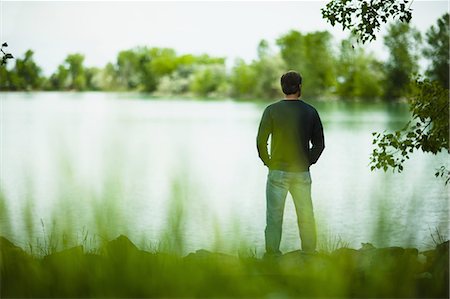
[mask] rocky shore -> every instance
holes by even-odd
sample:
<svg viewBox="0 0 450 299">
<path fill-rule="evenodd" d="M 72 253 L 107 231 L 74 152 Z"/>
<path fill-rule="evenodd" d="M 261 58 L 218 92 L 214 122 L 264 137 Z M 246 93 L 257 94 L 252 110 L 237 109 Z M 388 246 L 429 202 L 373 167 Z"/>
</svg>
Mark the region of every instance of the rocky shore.
<svg viewBox="0 0 450 299">
<path fill-rule="evenodd" d="M 105 244 L 96 254 L 85 252 L 81 245 L 42 257 L 34 257 L 5 238 L 0 237 L 1 260 L 1 287 L 0 294 L 2 298 L 23 297 L 157 297 L 187 298 L 196 297 L 316 297 L 427 298 L 449 298 L 449 241 L 438 245 L 432 250 L 421 252 L 414 248 L 403 248 L 399 247 L 377 248 L 368 245 L 358 250 L 349 248 L 341 248 L 329 253 L 306 254 L 301 251 L 289 252 L 276 259 L 260 259 L 253 257 L 241 257 L 202 250 L 191 253 L 183 257 L 162 252 L 152 253 L 138 249 L 127 237 L 121 236 Z"/>
</svg>

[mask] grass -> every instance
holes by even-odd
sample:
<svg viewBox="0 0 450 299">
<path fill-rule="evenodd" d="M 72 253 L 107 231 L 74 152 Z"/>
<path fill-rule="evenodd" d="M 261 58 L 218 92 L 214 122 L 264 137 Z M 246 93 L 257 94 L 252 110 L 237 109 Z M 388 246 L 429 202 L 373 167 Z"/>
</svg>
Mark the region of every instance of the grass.
<svg viewBox="0 0 450 299">
<path fill-rule="evenodd" d="M 110 177 L 106 179 L 103 193 L 97 194 L 74 185 L 69 164 L 65 166 L 67 180 L 61 186 L 71 186 L 57 205 L 58 214 L 54 214 L 50 219 L 40 219 L 39 235 L 33 218 L 33 199 L 29 194 L 24 207 L 24 226 L 27 232 L 24 249 L 1 237 L 0 297 L 71 297 L 146 297 L 182 298 L 203 297 L 237 297 L 241 298 L 280 297 L 290 298 L 309 297 L 355 298 L 368 297 L 448 297 L 448 244 L 443 233 L 436 229 L 431 235 L 435 249 L 419 254 L 417 249 L 395 247 L 379 248 L 368 246 L 358 250 L 349 248 L 350 243 L 338 235 L 328 234 L 319 239 L 319 252 L 312 256 L 299 251 L 289 252 L 276 259 L 260 259 L 255 245 L 241 237 L 237 226 L 234 240 L 224 239 L 218 223 L 214 225 L 213 251 L 201 250 L 186 253 L 187 235 L 185 224 L 188 217 L 185 196 L 189 189 L 181 178 L 175 178 L 171 187 L 172 194 L 166 216 L 167 222 L 158 240 L 151 241 L 144 237 L 126 237 L 129 229 L 120 210 L 121 192 L 117 177 Z M 87 229 L 85 224 L 79 224 L 71 206 L 81 198 L 92 205 L 94 227 Z M 5 236 L 15 236 L 6 197 L 0 191 L 0 217 L 2 221 L 1 234 Z M 225 254 L 221 252 L 227 243 L 235 244 L 235 254 Z M 379 239 L 389 239 L 384 229 L 373 227 Z M 380 211 L 380 225 L 386 226 L 386 216 Z M 121 173 L 111 169 L 110 173 Z M 426 255 L 424 262 L 420 255 Z"/>
<path fill-rule="evenodd" d="M 30 254 L 11 243 L 6 239 L 1 238 L 1 297 L 161 297 L 172 298 L 211 297 L 334 297 L 409 297 L 448 297 L 448 242 L 441 244 L 433 251 L 428 253 L 429 257 L 424 265 L 419 262 L 417 250 L 398 248 L 400 247 L 358 250 L 342 247 L 330 253 L 306 254 L 299 251 L 287 253 L 279 258 L 266 260 L 256 258 L 251 250 L 249 255 L 236 256 L 202 250 L 197 251 L 184 256 L 169 252 L 157 250 L 151 252 L 140 249 L 124 235 L 104 243 L 95 251 L 85 252 L 82 244 L 60 251 L 53 251 L 53 249 L 39 248 L 43 253 L 52 252 L 39 257 Z"/>
<path fill-rule="evenodd" d="M 430 235 L 433 242 L 434 246 L 437 246 L 445 242 L 445 241 L 449 239 L 445 237 L 444 236 L 443 234 L 438 227 L 435 227 L 434 231 L 432 232 L 430 228 Z"/>
<path fill-rule="evenodd" d="M 276 259 L 258 259 L 256 248 L 243 240 L 237 240 L 235 244 L 248 244 L 233 255 L 220 253 L 220 246 L 216 246 L 214 252 L 204 250 L 183 254 L 186 240 L 184 226 L 185 216 L 181 182 L 174 182 L 172 198 L 167 216 L 167 226 L 159 242 L 150 242 L 142 238 L 139 247 L 126 236 L 114 236 L 102 225 L 111 223 L 102 215 L 97 215 L 102 219 L 98 231 L 92 233 L 83 227 L 81 231 L 67 229 L 68 225 L 62 225 L 53 218 L 49 228 L 41 218 L 42 237 L 37 237 L 33 246 L 30 241 L 28 252 L 1 237 L 1 297 L 84 297 L 154 297 L 177 298 L 208 297 L 286 297 L 318 297 L 346 298 L 351 297 L 448 297 L 448 242 L 438 229 L 431 235 L 436 245 L 435 249 L 426 252 L 426 260 L 421 262 L 418 250 L 397 247 L 379 248 L 368 246 L 358 250 L 349 248 L 349 243 L 338 236 L 325 236 L 321 243 L 319 253 L 312 255 L 297 251 L 289 252 Z M 111 214 L 113 207 L 104 211 Z M 217 228 L 218 239 L 222 239 Z M 58 231 L 58 226 L 65 228 Z"/>
</svg>

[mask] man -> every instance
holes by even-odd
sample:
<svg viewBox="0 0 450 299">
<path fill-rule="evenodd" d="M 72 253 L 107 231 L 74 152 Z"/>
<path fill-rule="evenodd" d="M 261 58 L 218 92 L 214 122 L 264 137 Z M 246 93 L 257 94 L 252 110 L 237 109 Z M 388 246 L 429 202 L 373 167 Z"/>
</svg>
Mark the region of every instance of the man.
<svg viewBox="0 0 450 299">
<path fill-rule="evenodd" d="M 322 123 L 315 108 L 299 99 L 301 95 L 302 76 L 294 71 L 290 71 L 281 76 L 281 85 L 285 98 L 267 107 L 264 112 L 259 127 L 257 138 L 257 147 L 260 158 L 269 169 L 266 188 L 266 198 L 267 204 L 265 238 L 266 256 L 281 256 L 280 246 L 284 208 L 287 191 L 291 193 L 295 205 L 302 248 L 306 252 L 315 252 L 316 246 L 316 230 L 311 195 L 311 180 L 309 167 L 317 161 L 324 149 L 324 140 Z M 270 156 L 267 148 L 269 135 L 271 136 Z"/>
</svg>

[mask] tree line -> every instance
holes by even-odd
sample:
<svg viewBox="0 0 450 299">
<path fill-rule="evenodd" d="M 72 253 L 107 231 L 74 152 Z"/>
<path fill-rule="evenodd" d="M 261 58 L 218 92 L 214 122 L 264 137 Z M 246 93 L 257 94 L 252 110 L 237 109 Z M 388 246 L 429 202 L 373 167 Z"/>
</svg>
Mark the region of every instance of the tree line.
<svg viewBox="0 0 450 299">
<path fill-rule="evenodd" d="M 69 54 L 65 59 L 49 77 L 44 76 L 40 67 L 34 60 L 34 52 L 30 50 L 26 51 L 23 57 L 15 59 L 15 66 L 0 65 L 0 90 L 7 91 L 56 90 L 61 91 L 73 90 L 78 91 L 137 91 L 148 92 L 158 95 L 190 95 L 202 97 L 231 97 L 239 99 L 272 99 L 280 96 L 279 85 L 279 75 L 289 69 L 299 70 L 304 78 L 304 95 L 308 97 L 337 97 L 348 100 L 355 99 L 371 100 L 376 99 L 394 100 L 405 97 L 411 89 L 411 81 L 419 69 L 418 60 L 423 57 L 429 62 L 425 75 L 445 88 L 449 88 L 449 15 L 445 14 L 432 26 L 426 32 L 424 36 L 408 23 L 400 22 L 390 25 L 383 40 L 389 55 L 387 61 L 381 61 L 357 42 L 354 35 L 335 44 L 330 33 L 323 31 L 304 33 L 294 30 L 288 32 L 276 39 L 276 49 L 271 48 L 266 40 L 262 40 L 257 47 L 257 58 L 249 63 L 241 59 L 236 60 L 232 68 L 227 70 L 224 57 L 214 57 L 207 55 L 177 54 L 175 50 L 168 48 L 151 48 L 141 46 L 119 52 L 115 62 L 110 62 L 103 68 L 89 67 L 84 64 L 85 55 L 79 53 Z"/>
</svg>

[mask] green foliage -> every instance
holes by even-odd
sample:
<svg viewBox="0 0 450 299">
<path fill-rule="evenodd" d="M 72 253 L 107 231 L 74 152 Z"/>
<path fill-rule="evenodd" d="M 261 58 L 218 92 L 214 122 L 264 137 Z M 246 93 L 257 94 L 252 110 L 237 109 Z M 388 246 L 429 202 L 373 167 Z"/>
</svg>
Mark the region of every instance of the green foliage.
<svg viewBox="0 0 450 299">
<path fill-rule="evenodd" d="M 13 90 L 34 90 L 42 88 L 43 78 L 41 75 L 41 70 L 39 66 L 35 63 L 33 58 L 34 52 L 31 50 L 27 50 L 24 55 L 24 59 L 16 59 L 14 68 L 8 72 L 5 65 L 1 66 L 1 72 L 6 77 L 1 79 L 1 87 L 8 87 Z"/>
<path fill-rule="evenodd" d="M 390 19 L 397 19 L 408 24 L 412 16 L 412 11 L 407 3 L 412 3 L 412 0 L 363 0 L 359 1 L 345 0 L 333 0 L 328 2 L 325 8 L 322 8 L 322 17 L 328 21 L 333 27 L 337 23 L 342 25 L 343 30 L 348 30 L 357 37 L 358 42 L 369 42 L 376 39 L 376 34 L 380 29 L 381 24 L 386 22 Z"/>
<path fill-rule="evenodd" d="M 231 88 L 231 96 L 238 98 L 250 98 L 255 96 L 255 86 L 257 85 L 258 79 L 256 69 L 250 65 L 246 64 L 242 59 L 236 60 L 236 62 L 231 72 L 230 80 Z"/>
<path fill-rule="evenodd" d="M 14 58 L 12 54 L 11 53 L 7 53 L 2 49 L 8 47 L 8 44 L 5 42 L 1 44 L 0 51 L 2 56 L 1 59 L 0 66 L 3 66 L 7 64 L 8 59 L 12 59 Z"/>
<path fill-rule="evenodd" d="M 373 133 L 375 147 L 371 156 L 371 169 L 382 169 L 386 171 L 389 167 L 400 172 L 403 170 L 403 163 L 415 149 L 420 149 L 425 152 L 431 152 L 435 154 L 444 149 L 449 153 L 448 136 L 449 97 L 448 82 L 449 58 L 448 53 L 449 33 L 449 15 L 445 15 L 438 20 L 438 29 L 431 27 L 426 36 L 429 46 L 423 53 L 433 61 L 426 74 L 439 81 L 417 80 L 414 84 L 410 84 L 411 77 L 418 69 L 417 62 L 418 58 L 417 47 L 421 39 L 420 34 L 408 24 L 411 18 L 410 8 L 406 6 L 408 0 L 369 1 L 331 0 L 322 11 L 323 17 L 333 25 L 340 23 L 344 30 L 349 29 L 362 43 L 376 39 L 374 29 L 379 30 L 380 22 L 386 23 L 389 17 L 398 17 L 402 23 L 398 23 L 390 26 L 384 41 L 390 52 L 390 57 L 385 67 L 386 75 L 384 98 L 394 99 L 411 93 L 409 101 L 412 118 L 404 128 L 393 133 Z M 450 173 L 444 165 L 434 173 L 438 177 L 446 177 L 446 185 L 450 180 Z"/>
<path fill-rule="evenodd" d="M 276 98 L 282 97 L 282 93 L 280 89 L 280 74 L 286 72 L 287 68 L 285 63 L 281 56 L 277 53 L 274 53 L 269 44 L 266 40 L 261 40 L 257 48 L 258 58 L 247 65 L 242 59 L 237 59 L 230 76 L 231 96 L 238 98 L 248 98 L 268 99 L 272 100 Z"/>
<path fill-rule="evenodd" d="M 49 88 L 55 90 L 65 90 L 67 89 L 69 84 L 68 81 L 69 74 L 67 68 L 63 65 L 59 65 L 57 71 L 53 74 L 51 76 L 49 80 Z"/>
<path fill-rule="evenodd" d="M 85 69 L 83 65 L 84 55 L 77 53 L 75 54 L 69 54 L 65 60 L 65 63 L 67 67 L 68 73 L 69 85 L 69 89 L 73 90 L 84 90 L 86 87 L 86 82 Z"/>
<path fill-rule="evenodd" d="M 224 58 L 212 58 L 207 55 L 195 56 L 190 54 L 178 56 L 173 49 L 163 48 L 156 48 L 138 47 L 133 49 L 122 51 L 118 54 L 116 67 L 108 66 L 108 82 L 117 82 L 119 90 L 140 90 L 148 92 L 153 92 L 157 90 L 165 92 L 170 90 L 183 91 L 187 91 L 186 86 L 191 85 L 190 78 L 196 70 L 207 73 L 197 74 L 197 77 L 206 76 L 212 78 L 219 78 L 212 74 L 216 71 L 206 71 L 197 66 L 205 66 L 205 69 L 214 69 L 208 66 L 211 64 L 224 65 Z M 216 87 L 211 87 L 211 82 L 208 82 L 208 86 L 201 88 L 195 85 L 194 89 L 196 93 L 204 95 L 212 91 Z M 171 88 L 166 82 L 172 78 L 179 78 L 183 80 L 183 87 L 179 88 Z M 190 82 L 186 85 L 186 79 Z M 221 83 L 215 82 L 216 85 Z"/>
<path fill-rule="evenodd" d="M 87 78 L 86 75 L 91 76 L 91 73 L 86 74 L 85 66 L 84 68 L 83 64 L 84 60 L 84 55 L 77 53 L 69 54 L 61 65 L 59 65 L 57 71 L 51 75 L 48 81 L 47 89 L 58 90 L 75 90 L 80 91 L 85 90 L 88 86 L 87 79 L 92 80 L 92 78 Z"/>
<path fill-rule="evenodd" d="M 91 90 L 98 91 L 102 89 L 102 70 L 96 67 L 87 67 L 89 68 L 85 68 L 86 88 L 87 90 Z"/>
<path fill-rule="evenodd" d="M 410 108 L 412 115 L 412 119 L 400 130 L 390 133 L 373 133 L 374 138 L 373 143 L 376 147 L 373 151 L 371 157 L 371 169 L 382 169 L 386 171 L 389 167 L 400 172 L 403 170 L 403 164 L 416 149 L 436 154 L 445 149 L 450 154 L 449 143 L 449 90 L 442 88 L 438 82 L 425 79 L 424 80 L 418 79 L 413 86 L 413 91 L 412 95 L 409 99 Z M 445 167 L 436 173 L 436 176 L 447 176 L 446 183 L 450 178 L 449 173 L 445 171 Z"/>
<path fill-rule="evenodd" d="M 337 63 L 337 79 L 336 94 L 343 99 L 355 99 L 359 98 L 364 99 L 375 99 L 382 95 L 382 87 L 383 73 L 382 64 L 375 59 L 372 55 L 365 53 L 364 49 L 360 46 L 353 46 L 353 38 L 349 38 L 341 42 L 340 52 Z"/>
<path fill-rule="evenodd" d="M 118 80 L 117 71 L 115 65 L 112 63 L 108 63 L 101 71 L 99 75 L 100 79 L 100 89 L 103 90 L 109 91 L 117 89 L 118 84 Z"/>
<path fill-rule="evenodd" d="M 293 30 L 276 39 L 277 49 L 272 50 L 268 41 L 261 40 L 256 50 L 259 57 L 248 64 L 239 58 L 229 72 L 225 68 L 225 58 L 206 55 L 178 54 L 173 49 L 161 48 L 136 47 L 118 52 L 116 61 L 106 64 L 103 68 L 87 67 L 83 66 L 84 56 L 80 54 L 69 54 L 64 61 L 48 79 L 40 76 L 40 68 L 32 61 L 32 52 L 23 60 L 18 60 L 16 69 L 8 70 L 4 65 L 0 67 L 0 89 L 5 90 L 71 90 L 142 91 L 162 95 L 213 96 L 252 99 L 271 99 L 282 97 L 279 81 L 280 75 L 290 69 L 299 71 L 303 76 L 303 97 L 314 97 L 336 96 L 350 101 L 356 99 L 369 100 L 383 97 L 388 100 L 403 98 L 408 92 L 411 75 L 418 70 L 417 62 L 419 58 L 417 48 L 420 35 L 406 24 L 400 23 L 390 27 L 385 42 L 390 54 L 388 61 L 383 64 L 360 46 L 355 46 L 354 42 L 358 35 L 340 42 L 339 52 L 333 52 L 332 36 L 326 31 L 303 33 Z M 422 53 L 433 61 L 427 73 L 431 78 L 438 79 L 442 82 L 448 74 L 448 59 L 445 59 L 448 48 L 444 37 L 449 28 L 444 26 L 444 16 L 438 23 L 438 29 L 430 29 L 427 35 L 428 49 Z M 356 13 L 360 9 L 369 14 L 382 8 L 401 9 L 401 4 L 388 1 L 387 7 L 379 1 L 362 1 L 358 4 L 347 1 L 331 1 L 327 7 L 336 5 L 341 9 Z M 388 12 L 385 17 L 396 15 L 396 12 Z M 349 4 L 356 6 L 349 10 Z M 367 18 L 362 18 L 363 22 L 367 22 Z M 334 22 L 341 22 L 338 17 Z"/>
<path fill-rule="evenodd" d="M 119 88 L 128 89 L 133 89 L 137 88 L 143 76 L 143 68 L 145 64 L 150 60 L 139 49 L 136 50 L 130 50 L 120 51 L 117 57 L 117 83 L 119 84 Z M 146 74 L 149 81 L 148 84 L 152 84 L 154 80 L 150 79 L 150 74 Z"/>
<path fill-rule="evenodd" d="M 1 297 L 12 298 L 18 297 L 65 298 L 118 297 L 149 298 L 262 298 L 280 294 L 287 298 L 418 298 L 448 298 L 448 241 L 427 252 L 426 264 L 422 265 L 419 261 L 417 249 L 405 249 L 400 247 L 378 248 L 369 245 L 358 250 L 347 248 L 340 248 L 328 254 L 307 255 L 299 251 L 290 252 L 277 259 L 260 259 L 253 257 L 241 257 L 204 250 L 199 250 L 183 257 L 162 251 L 149 252 L 140 249 L 123 234 L 112 240 L 105 241 L 97 253 L 87 253 L 79 246 L 56 252 L 52 252 L 38 259 L 28 253 L 5 238 L 0 237 L 1 246 L 0 252 L 4 262 L 0 265 L 2 286 Z M 425 272 L 430 276 L 425 279 L 421 277 Z"/>
<path fill-rule="evenodd" d="M 293 30 L 277 39 L 277 44 L 280 48 L 281 55 L 286 64 L 287 68 L 299 71 L 303 77 L 302 91 L 305 96 L 314 96 L 327 94 L 335 84 L 336 73 L 335 71 L 336 65 L 331 46 L 331 35 L 325 31 L 321 31 L 304 34 Z"/>
<path fill-rule="evenodd" d="M 431 64 L 425 73 L 430 79 L 439 81 L 444 88 L 449 88 L 449 55 L 450 23 L 450 15 L 446 12 L 437 22 L 437 27 L 433 26 L 426 32 L 426 37 L 425 39 L 427 43 L 426 47 L 423 52 L 424 56 L 430 60 Z"/>
<path fill-rule="evenodd" d="M 1 64 L 0 67 L 0 90 L 4 91 L 5 90 L 14 90 L 14 86 L 12 84 L 11 72 L 7 70 L 6 65 L 7 64 Z"/>
<path fill-rule="evenodd" d="M 385 73 L 386 71 L 384 98 L 388 100 L 392 100 L 400 98 L 408 93 L 412 76 L 418 71 L 418 46 L 420 45 L 421 37 L 419 32 L 406 23 L 397 23 L 392 25 L 388 28 L 388 32 L 384 39 L 384 44 L 389 50 L 390 55 L 385 65 Z"/>
<path fill-rule="evenodd" d="M 208 96 L 215 92 L 218 92 L 221 88 L 225 88 L 226 82 L 226 73 L 225 66 L 220 64 L 213 64 L 201 66 L 196 70 L 193 76 L 190 86 L 190 90 L 197 95 L 202 96 Z"/>
<path fill-rule="evenodd" d="M 150 67 L 154 74 L 158 77 L 165 75 L 170 74 L 177 68 L 177 59 L 175 51 L 173 49 L 163 48 L 152 48 L 149 53 L 151 58 Z"/>
</svg>

